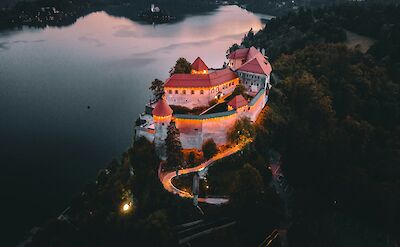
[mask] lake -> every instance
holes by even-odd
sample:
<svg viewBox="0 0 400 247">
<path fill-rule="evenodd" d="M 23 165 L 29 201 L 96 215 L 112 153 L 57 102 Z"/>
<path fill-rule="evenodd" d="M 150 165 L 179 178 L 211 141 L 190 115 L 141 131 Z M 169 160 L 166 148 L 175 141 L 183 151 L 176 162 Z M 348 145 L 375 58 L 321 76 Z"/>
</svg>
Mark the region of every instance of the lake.
<svg viewBox="0 0 400 247">
<path fill-rule="evenodd" d="M 209 67 L 220 67 L 224 63 L 226 51 L 231 44 L 239 42 L 245 33 L 251 28 L 258 30 L 264 26 L 260 16 L 246 11 L 236 6 L 223 6 L 207 14 L 187 16 L 181 21 L 173 24 L 152 25 L 135 22 L 125 18 L 111 16 L 103 12 L 95 12 L 77 20 L 73 25 L 61 28 L 49 27 L 44 29 L 24 28 L 20 30 L 0 33 L 0 144 L 1 148 L 0 163 L 1 167 L 2 223 L 7 229 L 7 239 L 16 241 L 33 226 L 43 224 L 46 219 L 57 215 L 67 206 L 73 195 L 79 192 L 86 182 L 94 179 L 98 170 L 106 166 L 112 159 L 120 156 L 132 143 L 134 122 L 143 109 L 150 96 L 149 83 L 155 78 L 165 80 L 171 67 L 180 56 L 192 61 L 200 55 Z"/>
</svg>

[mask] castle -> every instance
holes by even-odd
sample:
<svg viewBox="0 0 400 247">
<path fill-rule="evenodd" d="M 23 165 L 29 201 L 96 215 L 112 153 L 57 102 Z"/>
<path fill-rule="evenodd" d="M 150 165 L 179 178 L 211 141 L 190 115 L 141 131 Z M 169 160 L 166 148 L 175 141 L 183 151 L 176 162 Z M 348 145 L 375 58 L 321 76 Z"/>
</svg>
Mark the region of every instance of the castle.
<svg viewBox="0 0 400 247">
<path fill-rule="evenodd" d="M 219 69 L 209 69 L 202 59 L 198 57 L 192 64 L 192 70 L 190 74 L 174 74 L 166 80 L 164 85 L 165 97 L 156 102 L 146 104 L 145 112 L 140 115 L 135 131 L 135 138 L 144 137 L 155 144 L 160 156 L 165 158 L 164 142 L 167 136 L 167 127 L 173 119 L 180 132 L 180 140 L 184 149 L 200 149 L 204 141 L 211 138 L 219 145 L 227 144 L 227 132 L 239 118 L 247 117 L 254 122 L 265 105 L 268 99 L 268 94 L 270 87 L 270 77 L 272 70 L 267 58 L 255 47 L 239 49 L 229 54 L 227 67 Z M 241 95 L 231 95 L 238 84 L 242 84 L 245 88 L 246 98 Z M 199 109 L 202 113 L 194 114 L 194 109 Z M 182 109 L 187 109 L 187 112 L 181 113 Z M 176 114 L 173 109 L 179 110 Z"/>
</svg>

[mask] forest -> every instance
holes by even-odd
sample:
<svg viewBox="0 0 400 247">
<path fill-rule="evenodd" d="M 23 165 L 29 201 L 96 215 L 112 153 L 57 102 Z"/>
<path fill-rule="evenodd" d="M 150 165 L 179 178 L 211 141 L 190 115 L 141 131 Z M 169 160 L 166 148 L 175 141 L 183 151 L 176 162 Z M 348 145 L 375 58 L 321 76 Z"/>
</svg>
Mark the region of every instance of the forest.
<svg viewBox="0 0 400 247">
<path fill-rule="evenodd" d="M 255 34 L 251 31 L 244 37 L 242 45 L 265 48 L 273 64 L 275 87 L 271 90 L 269 106 L 263 128 L 258 129 L 256 144 L 259 149 L 266 146 L 274 149 L 282 154 L 282 166 L 289 183 L 294 190 L 292 225 L 288 233 L 289 241 L 303 246 L 344 246 L 342 229 L 344 224 L 356 225 L 361 224 L 378 234 L 377 241 L 384 244 L 388 239 L 399 237 L 400 205 L 400 124 L 399 37 L 399 7 L 394 5 L 388 6 L 379 5 L 361 6 L 351 4 L 311 10 L 304 10 L 274 19 L 268 23 L 266 28 Z M 347 40 L 345 29 L 374 38 L 375 42 L 365 54 L 358 49 L 350 49 L 343 44 Z"/>
</svg>

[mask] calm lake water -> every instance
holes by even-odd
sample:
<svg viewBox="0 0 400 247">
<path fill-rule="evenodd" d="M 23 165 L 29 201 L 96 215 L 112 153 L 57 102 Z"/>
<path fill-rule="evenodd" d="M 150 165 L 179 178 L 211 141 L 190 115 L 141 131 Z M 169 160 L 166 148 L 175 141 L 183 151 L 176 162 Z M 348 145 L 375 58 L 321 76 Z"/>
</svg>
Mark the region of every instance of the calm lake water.
<svg viewBox="0 0 400 247">
<path fill-rule="evenodd" d="M 168 77 L 168 72 L 178 57 L 186 57 L 190 62 L 200 55 L 209 67 L 220 67 L 225 60 L 225 51 L 232 44 L 239 41 L 250 28 L 257 30 L 264 26 L 259 16 L 234 6 L 224 6 L 208 14 L 188 16 L 182 22 L 154 26 L 137 23 L 125 18 L 114 17 L 102 12 L 93 13 L 79 19 L 72 26 L 60 28 L 30 29 L 0 33 L 0 157 L 1 173 L 0 178 L 2 226 L 7 227 L 8 238 L 16 240 L 34 225 L 42 224 L 46 218 L 58 215 L 67 205 L 72 196 L 82 188 L 86 181 L 93 180 L 98 170 L 114 158 L 119 158 L 122 152 L 131 145 L 134 121 L 143 110 L 150 94 L 148 90 L 149 82 L 156 78 L 164 80 Z"/>
</svg>

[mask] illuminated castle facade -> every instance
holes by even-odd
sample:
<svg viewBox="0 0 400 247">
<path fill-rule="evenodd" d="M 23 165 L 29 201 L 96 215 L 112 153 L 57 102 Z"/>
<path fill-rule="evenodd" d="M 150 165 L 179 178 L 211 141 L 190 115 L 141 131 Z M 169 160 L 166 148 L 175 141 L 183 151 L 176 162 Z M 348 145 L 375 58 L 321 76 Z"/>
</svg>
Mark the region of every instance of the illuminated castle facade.
<svg viewBox="0 0 400 247">
<path fill-rule="evenodd" d="M 248 117 L 251 121 L 255 121 L 268 100 L 268 94 L 270 87 L 270 76 L 272 69 L 266 57 L 255 47 L 239 49 L 228 55 L 228 67 L 219 69 L 209 69 L 200 57 L 192 63 L 192 70 L 190 74 L 175 74 L 166 80 L 164 85 L 165 95 L 160 101 L 146 105 L 146 111 L 140 115 L 139 122 L 135 128 L 135 138 L 143 137 L 155 143 L 161 157 L 165 157 L 164 141 L 167 135 L 167 127 L 173 119 L 180 132 L 180 139 L 184 149 L 200 149 L 204 141 L 211 138 L 219 145 L 227 144 L 227 132 L 237 120 L 243 117 Z M 233 97 L 232 93 L 238 84 L 245 85 L 247 99 L 241 95 Z M 198 114 L 187 113 L 183 114 L 174 113 L 173 108 L 187 109 L 191 113 L 196 107 L 202 112 Z"/>
</svg>

